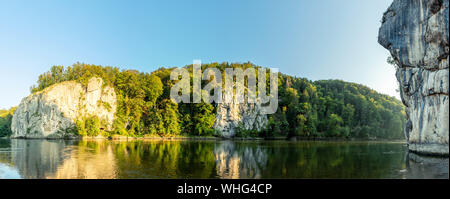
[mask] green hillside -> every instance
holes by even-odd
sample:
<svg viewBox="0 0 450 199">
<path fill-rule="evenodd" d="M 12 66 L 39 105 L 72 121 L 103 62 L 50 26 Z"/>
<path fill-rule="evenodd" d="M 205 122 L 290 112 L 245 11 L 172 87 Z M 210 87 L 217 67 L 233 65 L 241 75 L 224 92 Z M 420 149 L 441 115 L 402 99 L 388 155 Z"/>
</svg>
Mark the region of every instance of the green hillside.
<svg viewBox="0 0 450 199">
<path fill-rule="evenodd" d="M 279 73 L 279 106 L 277 112 L 269 116 L 269 124 L 265 130 L 258 132 L 254 131 L 238 130 L 238 136 L 247 137 L 299 136 L 304 137 L 378 138 L 391 139 L 403 139 L 404 107 L 400 101 L 392 97 L 378 93 L 364 85 L 337 80 L 322 80 L 313 82 L 305 78 L 299 78 Z M 57 83 L 70 80 L 76 80 L 85 85 L 90 77 L 97 76 L 103 78 L 105 83 L 114 87 L 118 95 L 118 105 L 113 131 L 106 133 L 130 136 L 158 135 L 163 136 L 190 135 L 201 136 L 214 135 L 213 125 L 216 111 L 214 104 L 201 103 L 197 104 L 175 104 L 170 99 L 170 89 L 174 82 L 170 80 L 171 69 L 161 68 L 151 73 L 146 73 L 133 70 L 121 70 L 115 67 L 106 67 L 77 63 L 69 67 L 55 66 L 49 71 L 39 76 L 38 83 L 31 88 L 31 92 L 37 92 Z M 203 64 L 201 69 L 215 67 L 222 71 L 226 68 L 238 68 L 261 67 L 250 63 L 223 63 L 217 63 Z M 95 121 L 83 121 L 83 132 L 98 132 L 100 125 L 85 125 L 88 124 L 99 124 Z M 192 71 L 192 65 L 184 66 Z M 95 118 L 87 118 L 87 120 L 95 120 Z M 2 119 L 3 124 L 8 119 Z M 203 86 L 208 82 L 202 82 Z"/>
</svg>

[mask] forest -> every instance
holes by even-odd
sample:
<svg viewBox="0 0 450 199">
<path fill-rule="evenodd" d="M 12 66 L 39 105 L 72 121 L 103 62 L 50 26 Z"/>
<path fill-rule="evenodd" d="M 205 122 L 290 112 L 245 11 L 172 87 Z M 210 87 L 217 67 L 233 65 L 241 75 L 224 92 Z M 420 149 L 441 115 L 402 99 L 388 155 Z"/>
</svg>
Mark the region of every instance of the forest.
<svg viewBox="0 0 450 199">
<path fill-rule="evenodd" d="M 340 80 L 327 80 L 311 81 L 305 78 L 294 77 L 279 72 L 278 83 L 279 106 L 276 113 L 268 115 L 268 124 L 266 128 L 260 131 L 237 129 L 237 137 L 262 137 L 266 138 L 283 136 L 290 137 L 294 136 L 309 138 L 333 137 L 340 138 L 391 139 L 404 139 L 403 128 L 405 121 L 405 111 L 401 102 L 393 97 L 381 94 L 361 84 L 351 83 Z M 161 68 L 150 73 L 133 70 L 121 70 L 116 67 L 106 67 L 81 63 L 77 63 L 70 66 L 54 66 L 47 72 L 40 75 L 36 85 L 31 87 L 31 93 L 40 91 L 54 84 L 66 81 L 75 80 L 86 86 L 89 78 L 94 76 L 103 78 L 105 84 L 115 87 L 118 103 L 115 120 L 113 126 L 113 131 L 105 132 L 100 131 L 101 123 L 94 117 L 77 121 L 75 134 L 94 136 L 99 134 L 106 135 L 118 135 L 138 137 L 151 136 L 212 136 L 216 134 L 213 128 L 216 110 L 216 104 L 203 103 L 184 103 L 176 104 L 170 100 L 170 89 L 176 83 L 170 79 L 170 73 L 173 68 Z M 258 68 L 262 67 L 251 63 L 224 63 L 216 63 L 202 64 L 202 69 L 213 67 L 223 72 L 225 68 Z M 11 134 L 10 126 L 13 109 L 0 111 L 0 136 L 7 136 Z M 192 73 L 192 64 L 185 66 Z"/>
</svg>

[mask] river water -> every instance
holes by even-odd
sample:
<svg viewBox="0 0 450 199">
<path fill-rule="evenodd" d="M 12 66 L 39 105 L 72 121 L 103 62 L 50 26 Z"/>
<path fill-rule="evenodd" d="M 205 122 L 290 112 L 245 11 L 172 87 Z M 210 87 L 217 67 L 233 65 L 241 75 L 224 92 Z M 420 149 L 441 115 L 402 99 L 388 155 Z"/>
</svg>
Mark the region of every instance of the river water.
<svg viewBox="0 0 450 199">
<path fill-rule="evenodd" d="M 147 141 L 111 141 L 107 140 L 91 141 L 1 139 L 0 139 L 0 178 L 59 178 L 65 179 L 80 178 L 84 179 L 115 178 L 127 179 L 144 178 L 160 179 L 175 178 L 224 178 L 228 179 L 245 178 L 283 178 L 383 178 L 449 178 L 448 172 L 449 158 L 423 157 L 407 152 L 405 143 L 397 142 L 336 142 L 314 141 L 195 141 L 163 141 L 159 140 Z"/>
</svg>

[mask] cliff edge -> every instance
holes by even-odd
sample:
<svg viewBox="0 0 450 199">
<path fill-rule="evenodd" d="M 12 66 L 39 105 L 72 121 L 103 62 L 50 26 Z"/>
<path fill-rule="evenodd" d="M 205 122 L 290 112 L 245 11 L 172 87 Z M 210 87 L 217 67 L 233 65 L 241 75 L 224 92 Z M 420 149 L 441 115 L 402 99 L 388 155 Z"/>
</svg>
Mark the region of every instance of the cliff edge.
<svg viewBox="0 0 450 199">
<path fill-rule="evenodd" d="M 12 120 L 11 128 L 12 132 L 12 138 L 69 138 L 77 136 L 76 129 L 76 122 L 90 116 L 97 116 L 105 125 L 105 130 L 111 129 L 117 105 L 116 94 L 113 88 L 103 85 L 102 79 L 94 77 L 89 80 L 87 86 L 83 86 L 82 84 L 75 81 L 69 81 L 56 84 L 49 87 L 39 92 L 33 94 L 23 99 L 14 114 Z"/>
<path fill-rule="evenodd" d="M 409 150 L 417 153 L 433 155 L 449 155 L 449 143 L 449 67 L 448 63 L 449 57 L 449 0 L 394 0 L 383 16 L 378 38 L 378 42 L 389 51 L 396 64 L 396 77 L 399 82 L 402 101 L 406 108 L 407 121 L 405 131 Z"/>
</svg>

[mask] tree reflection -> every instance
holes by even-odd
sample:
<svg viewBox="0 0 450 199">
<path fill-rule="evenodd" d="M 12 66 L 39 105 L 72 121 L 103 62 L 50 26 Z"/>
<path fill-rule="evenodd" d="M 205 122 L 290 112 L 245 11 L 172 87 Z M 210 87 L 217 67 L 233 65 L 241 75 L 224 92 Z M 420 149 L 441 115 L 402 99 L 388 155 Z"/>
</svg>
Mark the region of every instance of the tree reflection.
<svg viewBox="0 0 450 199">
<path fill-rule="evenodd" d="M 118 141 L 96 140 L 88 141 L 40 140 L 0 139 L 0 178 L 12 178 L 11 176 L 26 178 L 155 178 L 229 178 L 233 179 L 242 178 L 448 178 L 448 158 L 426 157 L 408 153 L 405 144 L 399 143 L 351 142 L 324 142 L 302 141 L 297 142 L 277 141 L 169 141 L 162 140 L 146 141 Z"/>
</svg>

